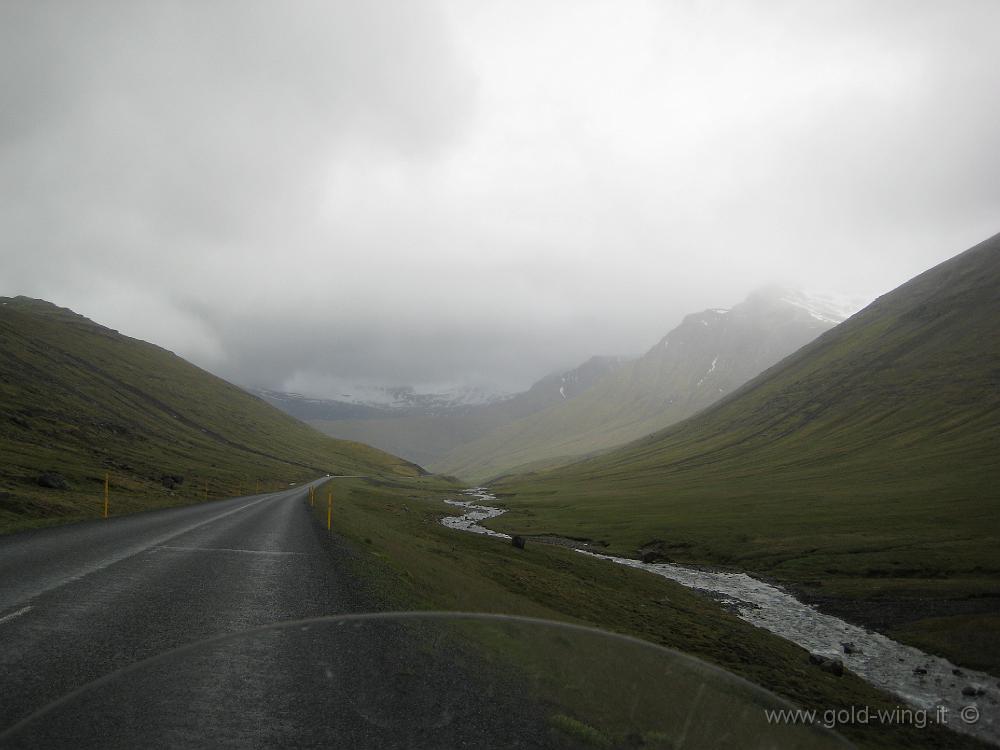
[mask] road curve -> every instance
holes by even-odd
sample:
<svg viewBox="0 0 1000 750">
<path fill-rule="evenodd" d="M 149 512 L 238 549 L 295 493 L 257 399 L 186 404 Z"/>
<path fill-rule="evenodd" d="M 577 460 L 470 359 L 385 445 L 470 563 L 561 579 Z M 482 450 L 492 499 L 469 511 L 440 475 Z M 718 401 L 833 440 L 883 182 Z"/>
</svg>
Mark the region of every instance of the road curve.
<svg viewBox="0 0 1000 750">
<path fill-rule="evenodd" d="M 308 484 L 284 491 L 22 533 L 0 538 L 0 643 L 0 728 L 6 727 L 69 690 L 133 662 L 189 642 L 279 621 L 366 610 L 372 606 L 341 564 L 349 552 L 334 540 L 328 541 L 304 507 Z"/>
<path fill-rule="evenodd" d="M 482 681 L 477 658 L 454 652 L 439 635 L 391 622 L 357 629 L 322 626 L 240 637 L 223 645 L 131 673 L 48 712 L 42 720 L 23 721 L 60 698 L 104 676 L 177 647 L 278 622 L 376 609 L 376 599 L 348 572 L 352 549 L 316 523 L 306 502 L 308 484 L 284 491 L 21 533 L 0 539 L 0 747 L 382 747 L 540 747 L 547 734 L 543 717 L 518 697 L 483 703 L 482 696 L 497 688 Z M 518 685 L 501 692 L 517 695 Z"/>
</svg>

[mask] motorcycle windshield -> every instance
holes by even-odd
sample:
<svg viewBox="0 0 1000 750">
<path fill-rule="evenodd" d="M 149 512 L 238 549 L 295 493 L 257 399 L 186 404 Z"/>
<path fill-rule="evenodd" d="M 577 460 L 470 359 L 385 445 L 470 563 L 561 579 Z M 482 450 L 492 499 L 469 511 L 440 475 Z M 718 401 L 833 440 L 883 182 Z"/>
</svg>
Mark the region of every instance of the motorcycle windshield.
<svg viewBox="0 0 1000 750">
<path fill-rule="evenodd" d="M 12 727 L 1 738 L 5 747 L 99 747 L 532 748 L 844 748 L 850 745 L 829 730 L 792 719 L 791 705 L 751 683 L 691 657 L 638 640 L 584 627 L 516 617 L 438 613 L 398 613 L 334 617 L 280 624 L 203 641 L 145 660 L 73 691 Z"/>
</svg>

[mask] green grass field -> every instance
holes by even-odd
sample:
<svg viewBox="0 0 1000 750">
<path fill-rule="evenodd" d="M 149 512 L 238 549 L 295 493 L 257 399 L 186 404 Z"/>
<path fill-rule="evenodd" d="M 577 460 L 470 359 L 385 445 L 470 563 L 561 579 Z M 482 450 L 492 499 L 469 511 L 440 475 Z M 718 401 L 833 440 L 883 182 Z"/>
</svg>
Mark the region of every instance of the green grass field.
<svg viewBox="0 0 1000 750">
<path fill-rule="evenodd" d="M 526 550 L 518 550 L 507 543 L 441 527 L 439 517 L 458 510 L 442 503 L 444 498 L 458 498 L 457 486 L 434 476 L 417 479 L 381 480 L 338 480 L 334 486 L 332 532 L 352 542 L 360 551 L 356 571 L 373 585 L 388 608 L 508 613 L 592 625 L 683 651 L 744 677 L 801 706 L 823 709 L 865 705 L 887 707 L 898 703 L 851 674 L 838 678 L 809 665 L 807 651 L 738 619 L 716 603 L 668 580 L 578 554 L 566 548 L 529 542 Z M 844 733 L 862 747 L 982 747 L 979 742 L 943 729 L 855 727 Z M 318 525 L 326 525 L 325 489 L 314 510 Z"/>
</svg>

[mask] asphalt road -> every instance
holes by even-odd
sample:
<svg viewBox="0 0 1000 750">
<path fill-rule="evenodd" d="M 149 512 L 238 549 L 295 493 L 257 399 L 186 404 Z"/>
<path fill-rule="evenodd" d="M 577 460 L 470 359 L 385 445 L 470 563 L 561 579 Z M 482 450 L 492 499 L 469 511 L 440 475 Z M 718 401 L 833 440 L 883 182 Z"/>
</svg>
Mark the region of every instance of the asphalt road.
<svg viewBox="0 0 1000 750">
<path fill-rule="evenodd" d="M 376 600 L 347 571 L 351 548 L 326 533 L 309 513 L 305 485 L 285 491 L 23 533 L 0 538 L 0 733 L 91 681 L 182 645 L 279 622 L 373 609 Z M 389 623 L 347 629 L 324 626 L 260 633 L 173 658 L 88 691 L 0 742 L 6 746 L 127 747 L 200 747 L 348 746 L 357 747 L 468 746 L 537 747 L 547 733 L 528 705 L 506 705 L 503 695 L 483 706 L 480 673 L 452 651 L 425 647 L 431 640 L 412 626 Z"/>
</svg>

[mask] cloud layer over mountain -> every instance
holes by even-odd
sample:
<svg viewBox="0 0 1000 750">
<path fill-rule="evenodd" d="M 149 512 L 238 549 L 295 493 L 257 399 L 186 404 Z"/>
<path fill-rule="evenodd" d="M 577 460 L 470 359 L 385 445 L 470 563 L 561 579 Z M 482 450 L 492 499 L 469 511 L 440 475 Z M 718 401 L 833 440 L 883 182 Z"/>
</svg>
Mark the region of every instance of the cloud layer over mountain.
<svg viewBox="0 0 1000 750">
<path fill-rule="evenodd" d="M 778 0 L 749 4 L 669 2 L 511 2 L 384 0 L 376 2 L 64 2 L 7 2 L 0 11 L 0 293 L 45 297 L 141 338 L 152 339 L 239 383 L 323 393 L 336 382 L 412 383 L 489 382 L 511 389 L 592 354 L 643 352 L 689 310 L 734 303 L 769 279 L 873 296 L 997 231 L 1000 221 L 1000 49 L 994 41 L 1000 6 L 991 0 L 800 3 Z"/>
</svg>

